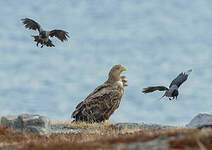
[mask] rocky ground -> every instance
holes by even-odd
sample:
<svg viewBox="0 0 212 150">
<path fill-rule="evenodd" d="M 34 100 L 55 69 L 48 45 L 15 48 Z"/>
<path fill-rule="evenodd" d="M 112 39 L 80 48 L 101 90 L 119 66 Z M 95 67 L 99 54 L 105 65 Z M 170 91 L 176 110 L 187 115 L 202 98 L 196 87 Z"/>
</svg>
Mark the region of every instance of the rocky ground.
<svg viewBox="0 0 212 150">
<path fill-rule="evenodd" d="M 191 122 L 184 127 L 165 126 L 156 124 L 134 123 L 106 123 L 108 124 L 101 123 L 97 124 L 97 123 L 92 124 L 82 123 L 60 122 L 52 122 L 48 120 L 48 118 L 42 116 L 36 115 L 25 114 L 17 116 L 5 116 L 1 118 L 0 133 L 0 150 L 18 149 L 23 150 L 41 150 L 46 149 L 53 150 L 59 149 L 64 150 L 69 149 L 78 150 L 84 150 L 106 149 L 119 150 L 171 150 L 169 149 L 178 150 L 184 149 L 187 150 L 194 150 L 198 149 L 203 150 L 208 150 L 212 149 L 212 128 L 209 127 L 212 125 L 212 115 L 204 113 L 198 115 L 191 120 Z"/>
</svg>

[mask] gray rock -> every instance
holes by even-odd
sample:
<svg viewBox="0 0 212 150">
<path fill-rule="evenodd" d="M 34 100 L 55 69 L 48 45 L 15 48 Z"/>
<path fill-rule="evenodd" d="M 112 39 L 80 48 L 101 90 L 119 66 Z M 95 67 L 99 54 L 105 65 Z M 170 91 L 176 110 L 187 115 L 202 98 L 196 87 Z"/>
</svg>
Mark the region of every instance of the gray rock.
<svg viewBox="0 0 212 150">
<path fill-rule="evenodd" d="M 115 145 L 114 150 L 127 150 L 125 149 L 130 150 L 170 150 L 170 147 L 168 138 L 158 138 L 156 139 L 151 141 L 145 142 L 136 142 L 127 144 L 123 144 L 123 143 Z"/>
<path fill-rule="evenodd" d="M 15 116 L 8 115 L 10 116 L 5 116 L 1 118 L 1 125 L 7 127 L 12 130 L 18 130 L 25 131 L 33 133 L 42 134 L 40 135 L 49 134 L 50 132 L 51 124 L 49 120 L 45 117 L 39 115 L 23 114 L 18 116 L 13 115 Z"/>
<path fill-rule="evenodd" d="M 22 122 L 24 128 L 28 127 L 29 126 L 33 126 L 45 128 L 49 128 L 50 130 L 51 125 L 50 121 L 45 117 L 38 115 L 23 114 L 19 116 L 18 115 L 18 119 Z"/>
<path fill-rule="evenodd" d="M 171 126 L 167 126 L 155 124 L 151 124 L 139 123 L 117 123 L 116 125 L 115 123 L 115 128 L 116 130 L 129 129 L 150 129 L 154 130 L 167 128 L 171 128 Z"/>
<path fill-rule="evenodd" d="M 189 124 L 186 125 L 186 127 L 191 128 L 200 128 L 212 126 L 212 114 L 210 113 L 200 113 L 192 119 Z"/>
<path fill-rule="evenodd" d="M 18 116 L 10 115 L 6 116 L 3 116 L 1 119 L 1 126 L 5 127 L 9 127 L 7 128 L 14 130 L 18 129 L 22 129 L 22 125 L 20 121 L 19 119 L 18 121 Z"/>
<path fill-rule="evenodd" d="M 42 135 L 46 135 L 50 134 L 49 128 L 45 128 L 37 126 L 28 126 L 24 128 L 24 131 L 33 133 Z"/>
</svg>

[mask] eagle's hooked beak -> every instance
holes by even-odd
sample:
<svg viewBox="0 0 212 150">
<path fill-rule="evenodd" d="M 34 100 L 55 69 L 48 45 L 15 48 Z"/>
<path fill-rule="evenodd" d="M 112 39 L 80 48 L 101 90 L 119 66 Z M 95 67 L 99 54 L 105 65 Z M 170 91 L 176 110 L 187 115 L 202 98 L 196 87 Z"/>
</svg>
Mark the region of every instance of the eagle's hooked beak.
<svg viewBox="0 0 212 150">
<path fill-rule="evenodd" d="M 124 66 L 121 67 L 121 73 L 123 71 L 127 71 L 128 69 Z"/>
</svg>

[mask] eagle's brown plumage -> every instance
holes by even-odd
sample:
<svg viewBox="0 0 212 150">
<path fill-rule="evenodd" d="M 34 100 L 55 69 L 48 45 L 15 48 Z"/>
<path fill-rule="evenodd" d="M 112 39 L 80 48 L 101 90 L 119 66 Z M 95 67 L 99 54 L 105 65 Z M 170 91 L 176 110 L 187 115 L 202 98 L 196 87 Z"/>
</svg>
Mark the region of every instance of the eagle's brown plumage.
<svg viewBox="0 0 212 150">
<path fill-rule="evenodd" d="M 124 88 L 127 84 L 126 85 L 127 82 L 126 77 L 120 77 L 121 72 L 127 70 L 127 68 L 120 65 L 116 65 L 114 66 L 113 66 L 109 73 L 109 76 L 107 81 L 103 84 L 97 87 L 93 92 L 89 94 L 85 100 L 78 104 L 75 110 L 72 115 L 72 118 L 76 119 L 73 121 L 99 122 L 101 122 L 109 119 L 109 118 L 113 113 L 119 106 L 122 97 L 124 93 Z"/>
</svg>

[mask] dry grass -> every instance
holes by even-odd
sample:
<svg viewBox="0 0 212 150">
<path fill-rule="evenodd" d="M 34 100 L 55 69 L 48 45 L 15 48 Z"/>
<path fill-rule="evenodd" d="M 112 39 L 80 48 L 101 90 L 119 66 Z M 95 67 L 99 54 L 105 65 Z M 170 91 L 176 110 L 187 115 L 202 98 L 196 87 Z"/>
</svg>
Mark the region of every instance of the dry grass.
<svg viewBox="0 0 212 150">
<path fill-rule="evenodd" d="M 94 130 L 99 131 L 97 130 L 105 131 L 110 130 L 110 131 L 114 129 L 114 125 L 113 123 L 109 123 L 109 122 L 102 124 L 104 123 L 94 123 L 78 122 L 56 122 L 51 124 L 56 125 L 70 125 L 72 128 L 79 129 Z"/>
<path fill-rule="evenodd" d="M 0 127 L 0 147 L 6 147 L 11 146 L 23 150 L 45 150 L 43 149 L 52 150 L 67 150 L 65 149 L 74 150 L 87 150 L 108 149 L 112 149 L 113 146 L 119 143 L 145 142 L 152 140 L 158 137 L 169 137 L 169 142 L 173 150 L 198 150 L 196 149 L 204 150 L 208 150 L 212 149 L 212 128 L 207 128 L 199 130 L 197 129 L 187 129 L 181 128 L 171 129 L 149 130 L 146 129 L 142 130 L 135 130 L 124 129 L 120 131 L 116 131 L 113 124 L 106 124 L 108 125 L 98 124 L 74 123 L 61 122 L 56 124 L 66 124 L 70 125 L 75 128 L 79 129 L 86 129 L 89 131 L 85 133 L 56 134 L 49 136 L 41 136 L 28 133 L 16 132 L 11 131 L 6 128 Z"/>
</svg>

